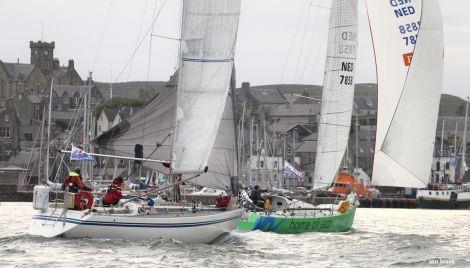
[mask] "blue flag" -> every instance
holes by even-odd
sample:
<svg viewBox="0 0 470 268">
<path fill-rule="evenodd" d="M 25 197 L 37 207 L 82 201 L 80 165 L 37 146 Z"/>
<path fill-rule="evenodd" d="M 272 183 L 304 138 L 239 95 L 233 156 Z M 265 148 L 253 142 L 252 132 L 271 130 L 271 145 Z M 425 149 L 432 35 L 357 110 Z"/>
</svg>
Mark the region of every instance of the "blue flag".
<svg viewBox="0 0 470 268">
<path fill-rule="evenodd" d="M 97 162 L 96 161 L 91 155 L 81 149 L 77 147 L 75 147 L 72 143 L 71 158 L 69 159 L 77 161 L 92 161 L 95 166 Z"/>
<path fill-rule="evenodd" d="M 303 176 L 301 172 L 294 168 L 289 162 L 285 161 L 284 166 L 284 175 L 291 177 L 293 177 L 299 180 L 301 180 Z"/>
</svg>

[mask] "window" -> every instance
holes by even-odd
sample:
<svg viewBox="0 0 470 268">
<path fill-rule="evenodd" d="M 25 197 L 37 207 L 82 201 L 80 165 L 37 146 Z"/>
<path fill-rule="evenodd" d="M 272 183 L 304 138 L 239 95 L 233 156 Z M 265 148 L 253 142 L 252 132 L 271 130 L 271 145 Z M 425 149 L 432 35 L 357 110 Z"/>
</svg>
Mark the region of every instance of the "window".
<svg viewBox="0 0 470 268">
<path fill-rule="evenodd" d="M 260 161 L 260 167 L 263 168 L 264 166 L 264 161 Z"/>
<path fill-rule="evenodd" d="M 0 127 L 0 138 L 10 138 L 10 128 L 8 127 Z"/>
<path fill-rule="evenodd" d="M 4 114 L 4 121 L 7 122 L 8 122 L 10 118 L 9 114 Z"/>
<path fill-rule="evenodd" d="M 67 96 L 63 98 L 63 102 L 64 104 L 68 104 L 69 99 Z"/>
<path fill-rule="evenodd" d="M 278 162 L 276 161 L 274 161 L 274 163 L 273 167 L 276 168 L 278 167 Z"/>
<path fill-rule="evenodd" d="M 62 110 L 62 109 L 61 105 L 55 104 L 54 107 L 55 110 Z"/>
<path fill-rule="evenodd" d="M 292 148 L 288 148 L 287 153 L 288 155 L 292 155 Z"/>
</svg>

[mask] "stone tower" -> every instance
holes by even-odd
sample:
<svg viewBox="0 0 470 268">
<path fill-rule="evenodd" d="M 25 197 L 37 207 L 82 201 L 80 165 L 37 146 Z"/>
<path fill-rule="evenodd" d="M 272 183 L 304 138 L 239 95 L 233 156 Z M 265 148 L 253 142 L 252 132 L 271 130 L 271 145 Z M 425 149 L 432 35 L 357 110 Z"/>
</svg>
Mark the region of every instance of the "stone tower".
<svg viewBox="0 0 470 268">
<path fill-rule="evenodd" d="M 48 43 L 39 41 L 37 42 L 30 41 L 31 55 L 31 63 L 39 68 L 47 75 L 51 74 L 52 70 L 53 70 L 54 66 L 53 52 L 55 47 L 55 42 Z"/>
</svg>

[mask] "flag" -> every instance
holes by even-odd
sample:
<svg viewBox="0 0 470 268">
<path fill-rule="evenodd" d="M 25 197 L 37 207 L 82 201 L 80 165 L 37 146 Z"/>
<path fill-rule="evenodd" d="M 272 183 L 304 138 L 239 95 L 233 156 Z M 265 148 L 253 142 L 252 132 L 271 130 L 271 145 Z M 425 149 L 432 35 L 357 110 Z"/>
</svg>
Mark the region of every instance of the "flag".
<svg viewBox="0 0 470 268">
<path fill-rule="evenodd" d="M 77 161 L 92 161 L 95 166 L 97 162 L 96 161 L 91 155 L 81 149 L 77 147 L 75 147 L 72 143 L 71 158 L 69 159 Z"/>
<path fill-rule="evenodd" d="M 455 160 L 453 159 L 451 159 L 448 161 L 449 165 L 450 166 L 455 168 L 457 164 Z"/>
<path fill-rule="evenodd" d="M 293 177 L 299 180 L 301 180 L 303 175 L 302 174 L 302 173 L 293 167 L 289 162 L 285 161 L 284 166 L 284 172 L 283 172 L 285 176 Z"/>
</svg>

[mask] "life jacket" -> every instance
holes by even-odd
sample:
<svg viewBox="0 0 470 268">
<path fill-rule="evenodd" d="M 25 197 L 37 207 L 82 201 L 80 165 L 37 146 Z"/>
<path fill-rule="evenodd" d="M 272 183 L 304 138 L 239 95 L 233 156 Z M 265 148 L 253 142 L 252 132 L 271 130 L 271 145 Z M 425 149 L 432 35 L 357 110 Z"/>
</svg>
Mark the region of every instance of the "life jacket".
<svg viewBox="0 0 470 268">
<path fill-rule="evenodd" d="M 115 205 L 122 199 L 121 187 L 120 189 L 121 184 L 119 183 L 113 183 L 107 191 L 103 199 L 103 204 L 108 205 L 112 204 Z"/>
<path fill-rule="evenodd" d="M 67 185 L 65 185 L 65 187 L 69 187 L 69 191 L 77 193 L 79 189 L 85 189 L 86 187 L 83 182 L 79 174 L 73 171 L 69 173 L 68 178 L 66 176 Z"/>
</svg>

